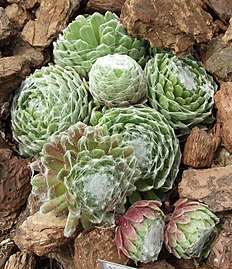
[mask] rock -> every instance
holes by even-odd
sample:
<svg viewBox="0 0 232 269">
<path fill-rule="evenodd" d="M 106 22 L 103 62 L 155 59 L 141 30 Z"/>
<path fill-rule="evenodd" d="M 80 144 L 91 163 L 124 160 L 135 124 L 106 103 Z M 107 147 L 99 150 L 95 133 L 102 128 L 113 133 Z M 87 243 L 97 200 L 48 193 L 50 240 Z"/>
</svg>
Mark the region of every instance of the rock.
<svg viewBox="0 0 232 269">
<path fill-rule="evenodd" d="M 56 252 L 50 253 L 48 256 L 49 258 L 54 259 L 61 265 L 62 265 L 62 268 L 73 269 L 75 268 L 74 261 L 74 252 L 73 241 L 70 242 L 57 249 Z"/>
<path fill-rule="evenodd" d="M 232 17 L 229 22 L 230 23 L 229 26 L 226 31 L 223 37 L 222 36 L 222 40 L 231 45 L 232 45 Z M 232 9 L 231 12 L 232 14 Z"/>
<path fill-rule="evenodd" d="M 232 154 L 229 153 L 224 147 L 220 146 L 219 147 L 216 153 L 215 158 L 212 164 L 212 167 L 221 167 L 229 165 L 232 165 Z"/>
<path fill-rule="evenodd" d="M 0 197 L 0 210 L 13 212 L 18 210 L 23 205 L 24 205 L 27 200 L 29 193 L 31 189 L 30 180 L 31 175 L 30 170 L 28 166 L 28 161 L 19 157 L 14 156 L 12 151 L 9 149 L 2 148 L 4 149 L 0 149 L 0 176 L 1 180 Z"/>
<path fill-rule="evenodd" d="M 229 20 L 232 16 L 232 2 L 227 0 L 206 0 L 206 2 L 214 11 L 220 19 L 225 20 Z"/>
<path fill-rule="evenodd" d="M 120 14 L 122 7 L 125 1 L 126 0 L 89 0 L 87 4 L 87 12 L 95 12 L 93 11 L 103 12 L 101 13 L 108 11 L 114 12 L 118 14 Z"/>
<path fill-rule="evenodd" d="M 45 50 L 42 52 L 37 50 L 19 37 L 18 37 L 14 42 L 12 45 L 13 55 L 15 56 L 19 56 L 24 57 L 28 62 L 29 60 L 30 68 L 39 68 L 41 67 L 50 61 L 50 54 L 49 56 L 46 50 Z"/>
<path fill-rule="evenodd" d="M 11 269 L 15 268 L 20 269 L 34 269 L 35 267 L 36 262 L 35 257 L 32 253 L 24 252 L 18 252 L 14 254 L 10 256 L 10 257 L 6 263 L 4 267 L 4 269 Z"/>
<path fill-rule="evenodd" d="M 156 262 L 146 264 L 139 268 L 142 269 L 174 269 L 176 268 L 165 261 L 164 260 L 162 261 L 154 261 Z"/>
<path fill-rule="evenodd" d="M 9 99 L 9 95 L 17 89 L 22 81 L 26 76 L 30 74 L 29 62 L 25 57 L 19 56 L 12 56 L 8 57 L 4 57 L 0 58 L 0 99 L 5 100 Z"/>
<path fill-rule="evenodd" d="M 221 36 L 217 36 L 219 37 L 214 38 L 210 41 L 206 47 L 204 46 L 200 49 L 201 59 L 204 64 L 204 65 L 208 72 L 209 72 L 216 77 L 215 78 L 220 82 L 225 81 L 232 81 L 232 46 L 231 46 L 223 40 Z"/>
<path fill-rule="evenodd" d="M 38 51 L 27 43 L 23 41 L 20 37 L 17 37 L 11 45 L 10 48 L 12 51 L 13 55 L 8 57 L 4 57 L 0 58 L 0 97 L 3 101 L 7 101 L 12 93 L 19 87 L 21 83 L 31 72 L 31 68 L 38 68 L 49 61 L 50 57 L 48 55 L 46 50 L 42 52 Z"/>
<path fill-rule="evenodd" d="M 39 5 L 41 2 L 41 0 L 7 0 L 8 3 L 15 3 L 26 9 L 32 9 L 37 5 L 35 4 Z"/>
<path fill-rule="evenodd" d="M 13 32 L 11 23 L 5 12 L 5 11 L 1 6 L 0 9 L 0 46 L 1 46 L 5 45 L 9 43 L 10 39 L 13 35 L 14 34 Z"/>
<path fill-rule="evenodd" d="M 227 220 L 224 228 L 218 236 L 212 246 L 210 254 L 207 260 L 207 264 L 210 269 L 231 269 L 232 267 L 232 218 L 231 218 Z"/>
<path fill-rule="evenodd" d="M 43 214 L 38 212 L 33 215 L 29 217 L 18 227 L 16 229 L 14 237 L 14 240 L 17 246 L 22 250 L 33 251 L 36 255 L 41 256 L 53 252 L 62 245 L 69 241 L 71 239 L 64 236 L 64 229 L 66 222 L 66 218 L 62 217 L 56 217 L 50 214 Z"/>
<path fill-rule="evenodd" d="M 9 5 L 5 8 L 5 12 L 10 21 L 13 23 L 15 29 L 16 29 L 19 31 L 23 28 L 27 21 L 28 21 L 32 18 L 32 14 L 29 12 L 24 8 L 20 6 L 15 3 L 10 5 Z"/>
<path fill-rule="evenodd" d="M 46 47 L 48 47 L 53 40 L 53 39 L 57 37 L 58 33 L 66 27 L 73 12 L 73 11 L 78 9 L 80 1 L 78 0 L 62 0 L 58 1 L 54 0 L 47 1 L 45 0 L 41 0 L 39 8 L 36 13 L 36 16 L 35 20 L 29 20 L 24 27 L 22 32 L 22 36 L 24 40 L 34 47 L 38 48 L 42 50 Z"/>
<path fill-rule="evenodd" d="M 0 237 L 4 235 L 5 235 L 10 232 L 10 231 L 16 223 L 17 222 L 18 212 L 0 211 Z"/>
<path fill-rule="evenodd" d="M 220 141 L 220 138 L 215 135 L 216 134 L 209 133 L 196 127 L 191 130 L 191 132 L 184 146 L 184 150 L 182 159 L 182 163 L 192 167 L 197 168 L 210 167 L 213 161 L 215 154 L 217 148 Z"/>
<path fill-rule="evenodd" d="M 218 167 L 206 169 L 199 170 L 195 169 L 189 169 L 184 171 L 182 176 L 182 180 L 179 184 L 178 188 L 180 197 L 185 198 L 192 200 L 197 200 L 204 203 L 208 205 L 211 210 L 215 212 L 219 212 L 228 210 L 232 210 L 232 195 L 231 197 L 232 189 L 232 165 L 229 165 L 225 167 Z"/>
<path fill-rule="evenodd" d="M 217 110 L 218 108 L 217 115 L 217 120 L 221 126 L 220 135 L 222 139 L 222 142 L 225 148 L 231 153 L 232 153 L 232 127 L 231 129 L 232 123 L 232 82 L 226 82 L 222 83 L 220 88 L 218 92 L 216 93 L 215 98 L 215 103 Z"/>
<path fill-rule="evenodd" d="M 114 262 L 119 264 L 126 265 L 129 259 L 124 256 L 121 258 L 119 258 L 114 238 L 114 229 L 104 228 L 99 227 L 87 232 L 85 231 L 79 234 L 79 235 L 75 240 L 74 245 L 75 249 L 74 256 L 74 264 L 76 265 L 75 269 L 100 269 L 100 268 L 96 261 L 99 259 L 105 260 L 110 262 Z"/>
<path fill-rule="evenodd" d="M 6 142 L 4 138 L 2 133 L 0 131 L 0 149 L 5 148 L 9 148 L 9 146 Z M 1 120 L 1 116 L 0 118 Z"/>
<path fill-rule="evenodd" d="M 151 46 L 161 48 L 169 48 L 180 54 L 189 49 L 192 44 L 202 42 L 208 41 L 212 38 L 214 30 L 213 20 L 210 14 L 203 9 L 203 1 L 197 0 L 190 1 L 186 0 L 168 0 L 164 1 L 160 0 L 146 0 L 142 2 L 139 0 L 126 0 L 121 13 L 121 21 L 131 35 L 142 37 L 150 42 Z"/>
<path fill-rule="evenodd" d="M 7 261 L 10 256 L 12 252 L 15 247 L 15 245 L 11 238 L 10 234 L 7 234 L 3 236 L 0 236 L 0 268 L 4 268 L 4 265 L 6 261 Z M 18 267 L 12 267 L 8 269 L 12 269 L 16 268 Z"/>
</svg>

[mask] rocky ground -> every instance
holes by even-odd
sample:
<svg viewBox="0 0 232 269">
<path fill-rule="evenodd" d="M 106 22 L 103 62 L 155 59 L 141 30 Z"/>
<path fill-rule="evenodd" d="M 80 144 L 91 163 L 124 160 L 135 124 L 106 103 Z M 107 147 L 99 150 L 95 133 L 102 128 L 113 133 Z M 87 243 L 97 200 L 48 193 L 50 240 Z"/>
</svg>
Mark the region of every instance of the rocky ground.
<svg viewBox="0 0 232 269">
<path fill-rule="evenodd" d="M 85 13 L 112 11 L 120 15 L 121 21 L 131 35 L 142 37 L 150 42 L 152 46 L 162 48 L 170 48 L 179 56 L 186 55 L 191 51 L 198 60 L 202 62 L 208 72 L 213 75 L 219 86 L 219 90 L 215 96 L 215 111 L 216 121 L 211 130 L 205 131 L 195 127 L 183 144 L 182 173 L 177 187 L 179 196 L 206 203 L 212 211 L 220 215 L 224 223 L 224 227 L 214 242 L 209 258 L 202 263 L 192 260 L 176 259 L 164 249 L 157 262 L 150 264 L 138 264 L 141 269 L 192 269 L 196 268 L 205 269 L 232 269 L 232 127 L 232 2 L 225 0 L 195 0 L 191 1 L 183 0 L 113 0 L 91 0 L 87 1 L 71 0 L 0 0 L 0 183 L 0 268 L 7 269 L 19 268 L 24 269 L 40 268 L 91 269 L 97 268 L 96 258 L 134 266 L 126 257 L 119 260 L 114 242 L 114 234 L 112 230 L 103 230 L 95 229 L 88 231 L 77 230 L 75 235 L 71 240 L 64 237 L 63 232 L 65 221 L 61 218 L 42 217 L 37 214 L 39 203 L 30 193 L 30 172 L 28 165 L 31 159 L 23 159 L 17 153 L 17 147 L 12 138 L 10 123 L 10 106 L 15 91 L 26 77 L 36 69 L 52 61 L 52 43 L 58 35 L 76 15 Z"/>
</svg>

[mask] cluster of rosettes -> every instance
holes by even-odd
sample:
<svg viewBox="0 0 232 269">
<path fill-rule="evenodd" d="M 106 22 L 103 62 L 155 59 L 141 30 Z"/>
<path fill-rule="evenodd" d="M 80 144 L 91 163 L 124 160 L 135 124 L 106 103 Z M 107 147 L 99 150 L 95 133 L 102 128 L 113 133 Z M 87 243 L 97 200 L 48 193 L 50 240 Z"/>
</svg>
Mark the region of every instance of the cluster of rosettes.
<svg viewBox="0 0 232 269">
<path fill-rule="evenodd" d="M 175 204 L 175 209 L 165 227 L 165 216 L 161 209 L 160 210 L 161 203 L 153 200 L 148 201 L 144 200 L 134 203 L 127 211 L 117 222 L 118 225 L 116 229 L 116 244 L 118 249 L 119 255 L 123 254 L 135 261 L 150 262 L 156 260 L 162 248 L 163 242 L 170 253 L 172 253 L 178 258 L 192 259 L 193 258 L 205 258 L 209 253 L 211 244 L 217 234 L 217 229 L 216 225 L 219 223 L 219 219 L 210 211 L 206 205 L 195 201 L 191 201 L 187 199 L 179 199 Z"/>
<path fill-rule="evenodd" d="M 118 16 L 110 12 L 104 14 L 96 13 L 85 16 L 79 15 L 60 35 L 54 45 L 53 55 L 55 64 L 38 69 L 24 81 L 15 96 L 12 107 L 12 129 L 14 138 L 18 142 L 20 154 L 24 156 L 32 156 L 37 159 L 31 164 L 33 175 L 31 180 L 33 193 L 38 196 L 42 204 L 40 212 L 67 216 L 64 236 L 72 236 L 80 220 L 84 228 L 103 223 L 113 224 L 117 223 L 116 234 L 116 242 L 119 252 L 136 261 L 148 262 L 156 260 L 164 242 L 168 250 L 179 258 L 205 257 L 208 253 L 208 247 L 215 235 L 218 219 L 204 204 L 180 199 L 175 205 L 175 210 L 165 229 L 165 216 L 161 209 L 161 202 L 157 200 L 173 187 L 179 168 L 181 156 L 178 138 L 182 138 L 195 126 L 204 126 L 213 122 L 212 111 L 214 102 L 213 97 L 216 90 L 216 85 L 212 78 L 199 63 L 189 57 L 180 59 L 165 51 L 153 50 L 147 63 L 148 55 L 146 41 L 130 36 L 120 22 Z M 116 219 L 117 215 L 122 215 L 120 219 Z"/>
</svg>

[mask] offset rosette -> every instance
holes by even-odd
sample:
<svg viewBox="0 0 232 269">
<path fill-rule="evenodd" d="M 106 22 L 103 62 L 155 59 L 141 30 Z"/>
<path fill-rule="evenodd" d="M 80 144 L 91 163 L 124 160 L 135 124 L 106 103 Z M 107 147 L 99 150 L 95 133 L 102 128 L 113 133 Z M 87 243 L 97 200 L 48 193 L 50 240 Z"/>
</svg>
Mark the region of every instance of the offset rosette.
<svg viewBox="0 0 232 269">
<path fill-rule="evenodd" d="M 87 77 L 92 65 L 96 60 L 98 58 L 110 54 L 118 53 L 119 54 L 126 54 L 136 60 L 139 64 L 144 65 L 146 60 L 145 57 L 146 50 L 144 41 L 131 36 L 127 33 L 124 27 L 120 22 L 119 17 L 115 14 L 108 11 L 103 15 L 96 12 L 93 14 L 85 17 L 82 15 L 77 16 L 75 20 L 69 24 L 67 28 L 63 32 L 54 43 L 54 59 L 56 63 L 62 66 L 73 66 L 82 76 Z"/>
<path fill-rule="evenodd" d="M 182 136 L 188 134 L 193 126 L 209 124 L 213 121 L 212 110 L 214 103 L 214 94 L 217 89 L 216 83 L 214 82 L 212 77 L 206 73 L 206 70 L 202 67 L 200 63 L 189 57 L 187 57 L 180 59 L 169 53 L 157 53 L 146 63 L 145 72 L 148 84 L 148 95 L 149 105 L 163 114 L 167 119 L 175 130 L 178 136 Z"/>
<path fill-rule="evenodd" d="M 164 239 L 165 244 L 170 253 L 172 253 L 178 258 L 192 259 L 193 258 L 206 258 L 208 255 L 210 250 L 210 246 L 213 240 L 217 234 L 217 229 L 215 225 L 219 223 L 219 219 L 209 210 L 207 206 L 203 204 L 196 201 L 189 201 L 186 199 L 179 199 L 175 204 L 175 209 L 166 227 Z"/>
<path fill-rule="evenodd" d="M 131 194 L 135 189 L 134 185 L 140 173 L 136 166 L 136 160 L 133 147 L 129 146 L 121 146 L 122 136 L 117 134 L 109 135 L 106 127 L 91 127 L 79 122 L 71 127 L 65 132 L 51 138 L 51 142 L 45 144 L 39 160 L 32 164 L 32 168 L 40 173 L 32 178 L 33 193 L 39 196 L 44 203 L 41 208 L 42 213 L 52 212 L 55 214 L 65 214 L 69 211 L 67 223 L 65 230 L 65 235 L 70 236 L 75 230 L 78 220 L 81 219 L 83 224 L 90 222 L 95 223 L 99 223 L 103 222 L 114 223 L 114 216 L 115 212 L 123 212 L 125 200 L 126 196 Z"/>
<path fill-rule="evenodd" d="M 89 88 L 90 92 L 94 98 L 96 100 L 100 103 L 105 105 L 109 107 L 118 106 L 128 106 L 140 102 L 142 102 L 147 93 L 146 82 L 144 72 L 139 64 L 135 60 L 128 56 L 124 55 L 115 54 L 98 58 L 96 62 L 92 66 L 89 76 Z"/>
<path fill-rule="evenodd" d="M 145 191 L 153 189 L 159 189 L 162 191 L 167 191 L 171 189 L 179 168 L 180 156 L 179 143 L 174 133 L 174 131 L 168 123 L 163 115 L 151 108 L 140 105 L 136 107 L 122 108 L 114 108 L 106 111 L 99 120 L 98 126 L 106 126 L 110 134 L 122 134 L 124 145 L 134 147 L 137 160 L 137 168 L 142 172 L 140 178 L 136 184 L 139 191 Z"/>
<path fill-rule="evenodd" d="M 117 248 L 118 247 L 119 257 L 122 253 L 131 259 L 135 261 L 139 261 L 147 263 L 152 261 L 157 260 L 158 256 L 163 244 L 163 240 L 165 223 L 165 216 L 161 209 L 160 210 L 161 203 L 156 201 L 151 201 L 143 200 L 133 204 L 119 220 L 115 235 Z"/>
<path fill-rule="evenodd" d="M 55 65 L 56 66 L 50 65 L 37 70 L 24 81 L 14 98 L 11 111 L 12 119 L 12 129 L 15 140 L 19 143 L 19 149 L 21 154 L 26 156 L 30 155 L 39 154 L 42 149 L 44 143 L 48 141 L 51 135 L 56 134 L 67 129 L 71 125 L 79 121 L 88 122 L 91 114 L 91 109 L 92 103 L 89 96 L 87 83 L 83 80 L 80 77 L 76 71 L 70 67 L 65 68 Z"/>
</svg>

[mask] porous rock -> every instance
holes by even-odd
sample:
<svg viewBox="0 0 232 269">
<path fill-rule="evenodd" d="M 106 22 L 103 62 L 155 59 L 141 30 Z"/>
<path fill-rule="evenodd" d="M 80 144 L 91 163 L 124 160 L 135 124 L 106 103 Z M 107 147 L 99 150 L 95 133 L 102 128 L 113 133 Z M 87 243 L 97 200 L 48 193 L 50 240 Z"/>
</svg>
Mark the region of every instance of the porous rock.
<svg viewBox="0 0 232 269">
<path fill-rule="evenodd" d="M 220 233 L 212 245 L 210 254 L 207 260 L 207 262 L 208 268 L 213 269 L 231 269 L 232 267 L 232 216 L 226 221 L 224 229 L 220 232 Z"/>
<path fill-rule="evenodd" d="M 212 11 L 213 9 L 214 11 L 220 19 L 225 20 L 229 20 L 232 16 L 232 2 L 227 0 L 206 0 L 207 5 L 211 7 Z"/>
<path fill-rule="evenodd" d="M 0 46 L 7 45 L 5 44 L 9 43 L 10 39 L 13 35 L 14 34 L 13 31 L 11 23 L 5 12 L 5 11 L 1 6 L 0 9 Z"/>
<path fill-rule="evenodd" d="M 194 43 L 209 41 L 213 37 L 214 27 L 211 15 L 203 9 L 203 1 L 197 0 L 190 1 L 186 0 L 147 0 L 143 1 L 137 0 L 126 0 L 121 13 L 121 20 L 124 25 L 130 34 L 142 37 L 150 42 L 151 46 L 161 48 L 169 48 L 180 54 L 186 51 Z"/>
<path fill-rule="evenodd" d="M 20 269 L 34 269 L 35 267 L 36 262 L 34 254 L 29 252 L 20 252 L 20 251 L 16 253 L 11 255 L 7 261 L 4 267 L 4 269 L 11 269 L 15 268 Z"/>
<path fill-rule="evenodd" d="M 196 200 L 206 203 L 212 211 L 217 212 L 228 210 L 232 210 L 232 195 L 231 197 L 232 189 L 232 165 L 229 165 L 225 167 L 217 167 L 206 169 L 189 169 L 184 171 L 182 177 L 182 181 L 179 183 L 178 188 L 180 197 L 185 198 L 192 200 Z"/>
<path fill-rule="evenodd" d="M 114 12 L 118 14 L 120 14 L 123 5 L 125 1 L 126 0 L 89 0 L 87 4 L 87 11 L 93 11 L 104 12 L 109 11 Z"/>
<path fill-rule="evenodd" d="M 152 263 L 145 264 L 139 269 L 175 269 L 175 267 L 163 260 L 159 261 L 156 261 Z"/>
<path fill-rule="evenodd" d="M 10 149 L 2 148 L 0 151 L 0 177 L 1 181 L 0 194 L 0 210 L 13 212 L 18 210 L 23 205 L 24 205 L 28 197 L 29 193 L 31 189 L 30 180 L 31 175 L 30 170 L 28 166 L 28 161 L 19 157 L 15 156 Z"/>
<path fill-rule="evenodd" d="M 203 62 L 206 69 L 209 72 L 220 82 L 232 81 L 232 47 L 228 43 L 223 40 L 222 36 L 220 36 L 213 38 L 206 46 L 202 44 L 202 48 L 200 50 L 201 57 L 201 61 Z"/>
<path fill-rule="evenodd" d="M 79 234 L 74 243 L 75 250 L 74 255 L 74 264 L 76 265 L 75 269 L 101 269 L 97 263 L 97 259 L 100 259 L 124 265 L 130 260 L 124 256 L 119 259 L 114 237 L 114 229 L 104 228 L 96 228 L 92 230 L 85 233 L 85 231 Z"/>
<path fill-rule="evenodd" d="M 220 137 L 221 135 L 223 145 L 231 154 L 232 152 L 232 127 L 231 129 L 232 123 L 232 82 L 226 82 L 222 83 L 220 88 L 218 92 L 216 93 L 215 98 L 215 104 L 218 111 L 217 112 L 217 120 L 221 126 Z"/>
<path fill-rule="evenodd" d="M 191 131 L 184 146 L 184 150 L 182 159 L 182 163 L 192 167 L 197 168 L 210 167 L 214 159 L 215 153 L 221 139 L 214 134 L 212 133 L 207 133 L 206 131 L 202 130 L 197 127 L 194 127 Z"/>
<path fill-rule="evenodd" d="M 58 33 L 62 31 L 66 27 L 73 12 L 73 11 L 78 9 L 80 1 L 78 0 L 59 0 L 61 1 L 53 0 L 48 1 L 42 0 L 40 2 L 39 8 L 36 13 L 36 17 L 35 20 L 29 20 L 26 24 L 23 29 L 22 34 L 23 39 L 33 46 L 37 48 L 42 49 L 49 46 L 53 39 L 57 37 Z"/>
<path fill-rule="evenodd" d="M 41 256 L 53 252 L 62 245 L 71 239 L 64 236 L 64 229 L 66 221 L 66 218 L 62 217 L 56 217 L 50 214 L 43 214 L 38 212 L 33 215 L 28 217 L 21 225 L 17 227 L 14 236 L 14 240 L 17 246 L 22 250 L 33 251 L 36 255 Z"/>
</svg>

